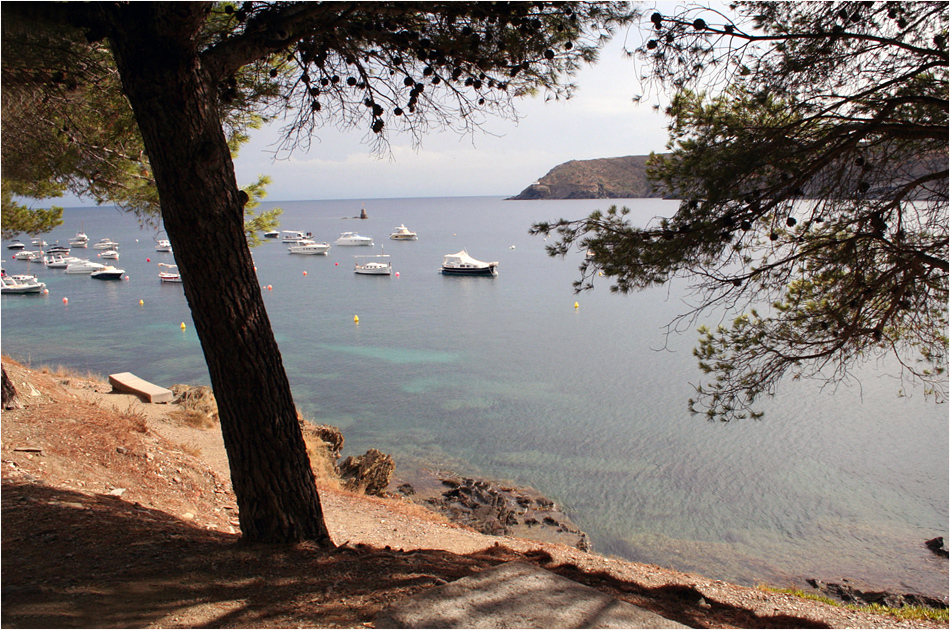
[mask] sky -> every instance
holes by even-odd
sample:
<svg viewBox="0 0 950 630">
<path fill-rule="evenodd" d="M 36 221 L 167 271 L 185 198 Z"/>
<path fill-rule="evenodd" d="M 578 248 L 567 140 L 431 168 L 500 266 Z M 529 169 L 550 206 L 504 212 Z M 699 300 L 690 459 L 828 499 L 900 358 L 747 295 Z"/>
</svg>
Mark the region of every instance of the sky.
<svg viewBox="0 0 950 630">
<path fill-rule="evenodd" d="M 251 184 L 262 173 L 272 178 L 266 201 L 463 196 L 514 196 L 558 165 L 568 161 L 645 154 L 666 150 L 667 122 L 663 114 L 652 107 L 656 99 L 635 104 L 632 99 L 642 91 L 635 62 L 624 56 L 623 47 L 634 49 L 639 43 L 640 31 L 636 26 L 621 32 L 602 50 L 598 64 L 583 68 L 573 80 L 579 88 L 571 100 L 544 102 L 543 97 L 517 100 L 516 108 L 521 118 L 518 122 L 490 117 L 481 131 L 463 137 L 452 132 L 425 135 L 420 148 L 413 148 L 409 136 L 390 136 L 391 156 L 381 158 L 374 156 L 362 130 L 344 133 L 331 126 L 319 131 L 308 152 L 297 151 L 288 159 L 275 160 L 273 154 L 279 136 L 280 120 L 252 133 L 250 142 L 242 147 L 234 163 L 239 185 Z M 64 197 L 55 203 L 65 207 L 94 204 L 73 197 Z"/>
<path fill-rule="evenodd" d="M 307 153 L 295 153 L 291 159 L 272 160 L 279 124 L 257 132 L 241 150 L 235 163 L 239 184 L 255 180 L 258 174 L 268 174 L 272 180 L 267 200 L 340 199 L 498 195 L 515 195 L 558 165 L 567 161 L 664 152 L 668 136 L 665 116 L 646 101 L 636 105 L 632 98 L 642 91 L 633 59 L 625 58 L 622 47 L 638 45 L 639 33 L 635 28 L 628 33 L 619 33 L 602 53 L 599 62 L 582 70 L 575 79 L 578 89 L 570 100 L 544 102 L 543 97 L 519 100 L 516 107 L 522 119 L 516 122 L 490 117 L 483 130 L 464 137 L 451 132 L 428 134 L 416 150 L 408 137 L 391 136 L 391 157 L 377 158 L 363 141 L 364 131 L 342 133 L 331 127 L 320 132 Z"/>
</svg>

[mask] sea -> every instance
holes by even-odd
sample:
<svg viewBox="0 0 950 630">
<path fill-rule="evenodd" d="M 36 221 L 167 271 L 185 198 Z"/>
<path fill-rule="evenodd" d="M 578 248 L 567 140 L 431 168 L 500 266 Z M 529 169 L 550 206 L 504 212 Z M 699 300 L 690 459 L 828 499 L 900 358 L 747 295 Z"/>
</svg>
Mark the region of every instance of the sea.
<svg viewBox="0 0 950 630">
<path fill-rule="evenodd" d="M 608 278 L 596 277 L 593 291 L 574 293 L 584 251 L 553 259 L 544 250 L 552 241 L 528 233 L 535 221 L 581 218 L 614 204 L 631 208 L 631 221 L 640 224 L 675 212 L 677 201 L 650 199 L 610 200 L 511 201 L 495 197 L 291 201 L 262 204 L 283 209 L 280 229 L 312 232 L 316 240 L 332 242 L 345 230 L 375 238 L 374 248 L 332 246 L 328 256 L 292 256 L 281 242 L 270 240 L 253 250 L 259 282 L 299 410 L 308 419 L 341 427 L 346 438 L 344 456 L 376 448 L 395 457 L 398 475 L 407 479 L 421 469 L 438 469 L 533 487 L 561 505 L 592 541 L 595 552 L 748 585 L 800 586 L 806 578 L 947 597 L 947 559 L 934 556 L 923 542 L 948 533 L 948 408 L 901 379 L 894 360 L 873 360 L 838 385 L 788 379 L 760 405 L 764 417 L 717 424 L 689 412 L 687 402 L 702 378 L 692 353 L 699 324 L 716 325 L 736 315 L 722 312 L 677 321 L 694 307 L 696 298 L 680 281 L 626 296 L 611 291 Z M 105 237 L 118 241 L 125 281 L 100 281 L 13 259 L 3 241 L 5 272 L 36 274 L 49 290 L 42 296 L 1 296 L 2 352 L 33 366 L 62 366 L 103 375 L 127 371 L 160 385 L 209 383 L 202 352 L 181 286 L 158 282 L 158 262 L 171 263 L 174 255 L 154 250 L 164 232 L 112 207 L 66 208 L 63 224 L 42 238 L 63 243 L 82 229 L 93 242 Z M 497 277 L 452 277 L 439 274 L 442 256 L 464 250 L 477 259 L 499 262 Z M 391 277 L 354 275 L 354 255 L 390 254 L 394 272 Z M 400 223 L 419 234 L 417 241 L 390 241 L 389 235 Z M 94 259 L 99 250 L 73 250 Z"/>
</svg>

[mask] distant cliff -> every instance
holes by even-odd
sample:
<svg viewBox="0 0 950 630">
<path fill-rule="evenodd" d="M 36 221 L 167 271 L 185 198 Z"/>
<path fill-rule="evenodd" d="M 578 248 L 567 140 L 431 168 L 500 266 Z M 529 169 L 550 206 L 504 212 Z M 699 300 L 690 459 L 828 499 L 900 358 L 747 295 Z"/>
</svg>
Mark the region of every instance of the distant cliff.
<svg viewBox="0 0 950 630">
<path fill-rule="evenodd" d="M 646 162 L 649 156 L 641 155 L 587 160 L 573 160 L 555 167 L 537 182 L 529 186 L 516 196 L 509 198 L 514 200 L 644 198 L 661 196 L 646 177 Z"/>
</svg>

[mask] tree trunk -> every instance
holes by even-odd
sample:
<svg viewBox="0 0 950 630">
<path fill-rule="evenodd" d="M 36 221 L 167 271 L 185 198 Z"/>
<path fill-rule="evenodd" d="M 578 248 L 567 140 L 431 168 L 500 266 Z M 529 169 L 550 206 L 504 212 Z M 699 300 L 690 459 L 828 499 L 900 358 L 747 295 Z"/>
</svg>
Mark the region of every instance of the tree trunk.
<svg viewBox="0 0 950 630">
<path fill-rule="evenodd" d="M 0 367 L 0 371 L 2 371 L 2 405 L 3 409 L 17 409 L 22 407 L 19 401 L 15 387 L 9 378 L 4 368 Z"/>
<path fill-rule="evenodd" d="M 217 113 L 216 85 L 202 67 L 195 40 L 208 8 L 204 3 L 118 3 L 112 7 L 110 40 L 125 92 L 132 105 L 152 167 L 159 194 L 165 229 L 174 249 L 185 292 L 208 367 L 216 400 L 244 537 L 247 541 L 279 543 L 312 540 L 332 547 L 281 357 L 267 316 L 243 228 L 243 207 L 227 143 Z"/>
</svg>

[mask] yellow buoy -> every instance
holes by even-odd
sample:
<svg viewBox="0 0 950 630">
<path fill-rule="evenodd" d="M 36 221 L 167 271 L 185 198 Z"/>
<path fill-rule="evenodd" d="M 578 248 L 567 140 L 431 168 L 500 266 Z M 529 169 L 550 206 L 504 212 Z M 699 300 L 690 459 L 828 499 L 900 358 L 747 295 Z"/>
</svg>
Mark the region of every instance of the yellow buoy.
<svg viewBox="0 0 950 630">
<path fill-rule="evenodd" d="M 140 299 L 139 301 L 139 305 L 141 306 L 144 305 L 144 300 Z"/>
<path fill-rule="evenodd" d="M 180 326 L 181 330 L 183 330 L 183 332 L 186 328 L 186 326 L 184 322 L 182 322 Z"/>
<path fill-rule="evenodd" d="M 579 303 L 577 302 L 575 302 L 574 307 L 576 309 L 580 308 L 579 307 Z"/>
<path fill-rule="evenodd" d="M 359 323 L 359 319 L 358 315 L 354 315 L 354 323 Z"/>
</svg>

